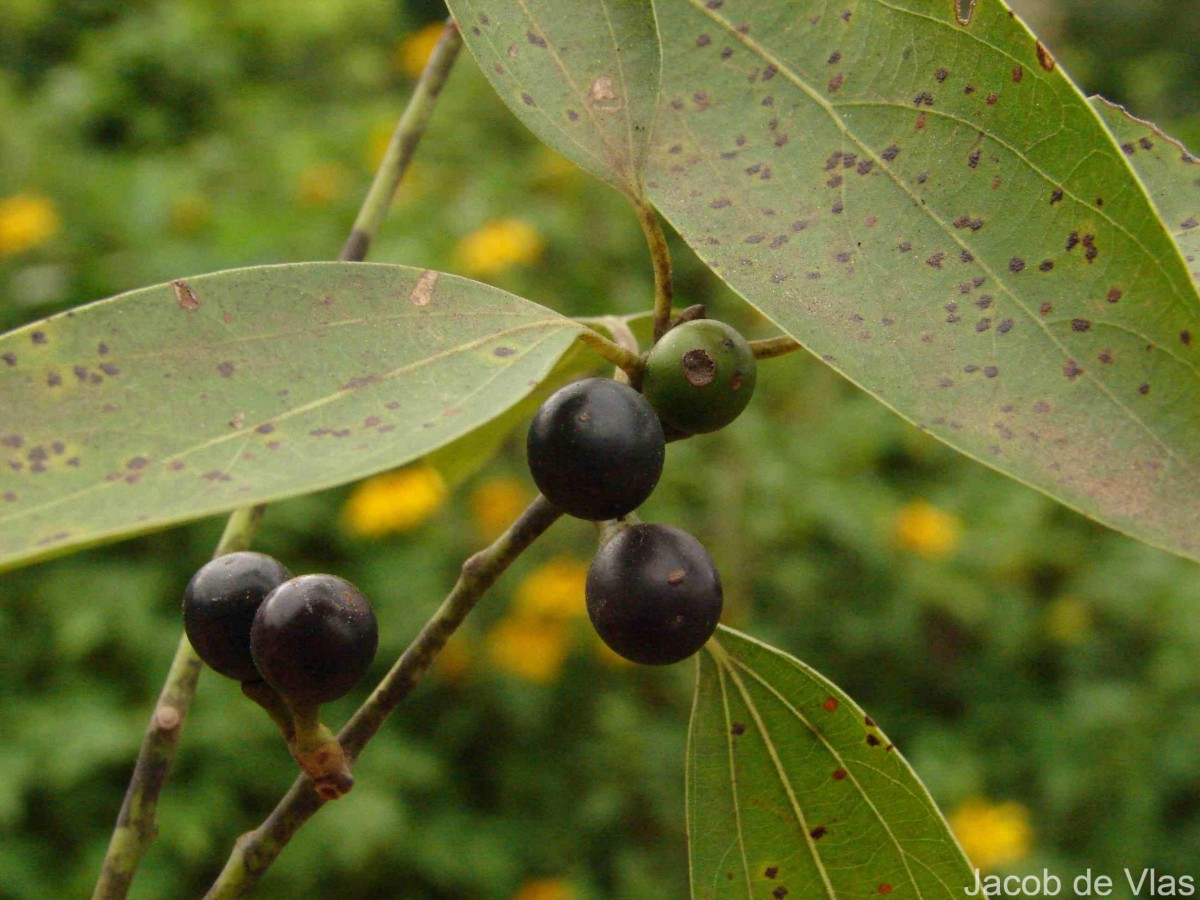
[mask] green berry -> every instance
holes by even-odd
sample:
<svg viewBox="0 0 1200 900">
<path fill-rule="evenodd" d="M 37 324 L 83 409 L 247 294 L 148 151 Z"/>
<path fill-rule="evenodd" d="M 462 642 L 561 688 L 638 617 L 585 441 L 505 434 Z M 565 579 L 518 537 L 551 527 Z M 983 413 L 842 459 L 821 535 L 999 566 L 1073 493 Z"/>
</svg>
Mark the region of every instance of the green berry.
<svg viewBox="0 0 1200 900">
<path fill-rule="evenodd" d="M 697 652 L 715 632 L 723 606 L 722 584 L 710 555 L 698 540 L 681 529 L 657 524 L 638 524 L 622 529 L 598 551 L 589 569 L 585 589 L 588 614 L 599 636 L 610 648 L 623 657 L 637 663 L 657 665 L 675 663 Z"/>
<path fill-rule="evenodd" d="M 198 570 L 187 585 L 182 603 L 185 632 L 196 652 L 209 666 L 222 675 L 244 682 L 262 680 L 251 655 L 250 638 L 251 625 L 263 599 L 279 585 L 292 578 L 292 574 L 278 561 L 264 554 L 246 551 L 228 554 L 212 560 Z"/>
<path fill-rule="evenodd" d="M 569 384 L 548 398 L 533 418 L 527 440 L 528 464 L 535 483 L 548 501 L 570 515 L 589 520 L 613 520 L 628 514 L 648 498 L 660 478 L 665 457 L 665 438 L 657 415 L 644 397 L 627 385 L 605 378 L 591 378 Z"/>
<path fill-rule="evenodd" d="M 366 597 L 353 584 L 332 575 L 316 574 L 295 578 L 280 585 L 262 603 L 255 617 L 250 635 L 253 658 L 264 680 L 295 706 L 312 706 L 340 698 L 358 682 L 373 662 L 378 642 L 376 618 Z"/>
<path fill-rule="evenodd" d="M 706 433 L 718 430 L 733 421 L 745 408 L 752 397 L 756 381 L 756 361 L 748 342 L 731 326 L 717 320 L 701 319 L 683 323 L 668 331 L 648 353 L 642 389 L 647 399 L 665 423 L 686 434 Z"/>
</svg>

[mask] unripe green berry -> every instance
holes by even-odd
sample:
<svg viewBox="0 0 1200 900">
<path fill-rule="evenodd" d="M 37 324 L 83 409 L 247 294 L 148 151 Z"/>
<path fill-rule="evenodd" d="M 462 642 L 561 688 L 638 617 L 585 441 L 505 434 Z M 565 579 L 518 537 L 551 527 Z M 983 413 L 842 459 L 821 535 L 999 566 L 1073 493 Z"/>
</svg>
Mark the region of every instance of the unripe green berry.
<svg viewBox="0 0 1200 900">
<path fill-rule="evenodd" d="M 670 330 L 649 352 L 642 387 L 645 396 L 664 423 L 686 434 L 706 433 L 718 430 L 733 421 L 745 408 L 752 397 L 756 381 L 756 360 L 748 342 L 732 327 L 718 320 L 701 319 L 683 323 Z"/>
</svg>

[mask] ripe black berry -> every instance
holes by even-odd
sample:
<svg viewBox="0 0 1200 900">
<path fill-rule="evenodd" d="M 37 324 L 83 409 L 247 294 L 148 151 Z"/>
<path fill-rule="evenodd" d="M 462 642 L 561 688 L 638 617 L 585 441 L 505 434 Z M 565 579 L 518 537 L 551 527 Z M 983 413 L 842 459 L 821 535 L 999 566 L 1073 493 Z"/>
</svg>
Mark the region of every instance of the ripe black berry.
<svg viewBox="0 0 1200 900">
<path fill-rule="evenodd" d="M 670 330 L 652 349 L 648 355 L 642 388 L 647 399 L 665 423 L 687 434 L 705 433 L 718 430 L 736 419 L 750 401 L 756 382 L 756 359 L 747 341 L 732 327 L 720 321 L 701 319 L 683 323 Z"/>
<path fill-rule="evenodd" d="M 341 698 L 361 678 L 373 661 L 378 641 L 377 623 L 369 602 L 355 586 L 335 576 L 319 574 L 301 576 L 281 584 L 261 604 L 251 629 L 251 647 L 254 660 L 263 679 L 295 706 L 311 706 Z"/>
<path fill-rule="evenodd" d="M 708 552 L 696 538 L 678 528 L 656 524 L 639 524 L 623 529 L 598 551 L 588 571 L 585 590 L 588 614 L 601 639 L 616 653 L 634 662 L 657 665 L 678 662 L 699 650 L 716 629 L 724 601 L 719 575 Z"/>
<path fill-rule="evenodd" d="M 198 654 L 208 665 L 221 674 L 243 682 L 262 680 L 252 658 L 250 643 L 251 624 L 262 601 L 275 588 L 293 576 L 279 561 L 263 554 L 245 551 L 228 554 L 212 560 L 197 571 L 185 590 L 182 603 L 185 629 L 188 639 Z"/>
<path fill-rule="evenodd" d="M 528 466 L 539 489 L 550 502 L 570 515 L 589 520 L 615 519 L 630 513 L 649 497 L 661 475 L 665 454 L 665 440 L 657 414 L 642 396 L 627 385 L 606 378 L 591 378 L 569 384 L 548 398 L 533 419 L 527 438 Z"/>
</svg>

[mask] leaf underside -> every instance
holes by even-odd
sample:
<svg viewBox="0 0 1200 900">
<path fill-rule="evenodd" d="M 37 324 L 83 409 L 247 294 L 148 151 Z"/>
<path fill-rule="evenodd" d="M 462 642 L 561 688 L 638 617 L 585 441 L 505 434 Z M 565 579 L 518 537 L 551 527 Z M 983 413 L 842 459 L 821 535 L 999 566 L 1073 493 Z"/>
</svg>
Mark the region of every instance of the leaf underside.
<svg viewBox="0 0 1200 900">
<path fill-rule="evenodd" d="M 974 884 L 974 872 L 922 784 L 882 731 L 839 689 L 791 656 L 722 626 L 705 653 L 698 654 L 698 683 L 689 735 L 687 790 L 690 869 L 693 898 L 821 898 L 890 896 L 916 898 L 963 897 L 963 889 Z"/>
<path fill-rule="evenodd" d="M 422 457 L 492 421 L 534 391 L 568 350 L 582 326 L 542 307 L 488 286 L 450 275 L 393 265 L 313 263 L 232 270 L 135 291 L 38 322 L 0 338 L 0 569 L 115 537 L 336 485 Z"/>
<path fill-rule="evenodd" d="M 662 95 L 645 185 L 652 200 L 718 275 L 789 334 L 893 409 L 950 445 L 1102 522 L 1165 549 L 1200 560 L 1195 511 L 1200 500 L 1200 300 L 1183 258 L 1131 168 L 1140 157 L 1127 157 L 1049 53 L 999 1 L 978 5 L 969 24 L 960 23 L 951 0 L 875 0 L 837 5 L 789 0 L 655 0 L 663 52 Z M 1195 209 L 1174 211 L 1180 223 L 1195 222 Z"/>
<path fill-rule="evenodd" d="M 447 0 L 466 43 L 501 98 L 540 139 L 571 160 L 635 200 L 643 196 L 642 177 L 658 93 L 659 53 L 652 5 L 644 0 Z"/>
</svg>

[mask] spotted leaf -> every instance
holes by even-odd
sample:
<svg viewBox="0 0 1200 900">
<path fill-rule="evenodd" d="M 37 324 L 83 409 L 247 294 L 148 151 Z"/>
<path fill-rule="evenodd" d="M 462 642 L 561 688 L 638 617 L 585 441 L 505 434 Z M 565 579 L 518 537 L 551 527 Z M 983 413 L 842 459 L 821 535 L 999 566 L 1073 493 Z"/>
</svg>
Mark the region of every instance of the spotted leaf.
<svg viewBox="0 0 1200 900">
<path fill-rule="evenodd" d="M 536 135 L 557 151 L 632 198 L 642 198 L 642 176 L 656 104 L 660 61 L 653 9 L 647 0 L 451 0 L 447 4 L 458 22 L 463 39 L 502 99 Z"/>
<path fill-rule="evenodd" d="M 893 0 L 838 4 L 761 0 L 655 0 L 663 51 L 662 97 L 646 182 L 650 197 L 719 276 L 810 350 L 908 419 L 950 445 L 1119 530 L 1185 556 L 1200 558 L 1195 512 L 1200 498 L 1200 297 L 1181 256 L 1126 156 L 1044 45 L 999 1 L 961 5 L 941 0 Z"/>
<path fill-rule="evenodd" d="M 343 483 L 427 455 L 496 419 L 536 389 L 570 348 L 581 326 L 553 312 L 494 288 L 451 275 L 391 265 L 315 263 L 232 270 L 128 293 L 23 327 L 0 338 L 0 568 L 116 537 Z"/>
<path fill-rule="evenodd" d="M 687 751 L 687 816 L 692 897 L 701 900 L 736 898 L 820 898 L 893 896 L 915 898 L 961 898 L 975 875 L 925 788 L 882 730 L 845 694 L 813 670 L 788 655 L 723 626 L 698 659 L 698 677 Z"/>
</svg>

